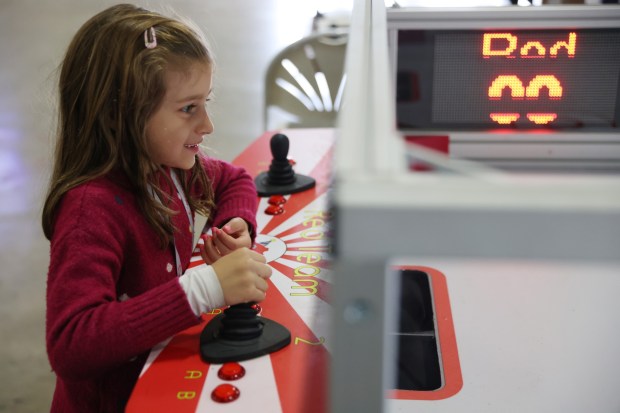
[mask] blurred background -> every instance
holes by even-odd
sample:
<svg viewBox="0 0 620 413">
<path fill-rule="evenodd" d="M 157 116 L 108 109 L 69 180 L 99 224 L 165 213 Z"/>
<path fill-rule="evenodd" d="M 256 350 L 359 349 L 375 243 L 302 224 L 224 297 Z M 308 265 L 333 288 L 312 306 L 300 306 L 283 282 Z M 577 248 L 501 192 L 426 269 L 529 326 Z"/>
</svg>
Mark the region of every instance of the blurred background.
<svg viewBox="0 0 620 413">
<path fill-rule="evenodd" d="M 89 17 L 119 1 L 57 0 L 51 2 L 28 0 L 0 0 L 0 170 L 0 338 L 0 412 L 48 412 L 54 385 L 54 377 L 49 366 L 44 345 L 45 287 L 50 248 L 40 228 L 40 212 L 50 173 L 55 129 L 55 86 L 58 65 L 72 36 Z M 205 33 L 215 54 L 217 65 L 214 81 L 214 98 L 211 107 L 216 132 L 205 141 L 212 155 L 230 161 L 263 132 L 262 110 L 265 72 L 270 61 L 279 50 L 317 29 L 330 26 L 330 19 L 345 25 L 354 0 L 169 0 L 165 1 L 137 1 L 136 4 L 168 14 L 172 11 L 191 18 Z M 511 1 L 402 1 L 403 5 L 463 6 L 487 5 L 496 6 L 509 5 Z M 317 20 L 317 10 L 325 16 Z"/>
</svg>

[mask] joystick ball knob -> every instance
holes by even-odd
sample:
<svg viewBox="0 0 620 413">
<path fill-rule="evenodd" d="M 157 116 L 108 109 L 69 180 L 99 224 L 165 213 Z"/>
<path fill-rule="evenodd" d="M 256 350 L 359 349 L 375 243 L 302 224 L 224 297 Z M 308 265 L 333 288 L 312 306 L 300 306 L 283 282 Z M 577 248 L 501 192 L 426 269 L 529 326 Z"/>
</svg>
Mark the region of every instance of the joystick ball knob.
<svg viewBox="0 0 620 413">
<path fill-rule="evenodd" d="M 282 134 L 276 134 L 271 138 L 270 147 L 273 158 L 267 175 L 267 180 L 268 184 L 278 187 L 294 184 L 296 180 L 296 177 L 292 167 L 287 157 L 289 149 L 289 138 Z"/>
<path fill-rule="evenodd" d="M 255 178 L 255 182 L 259 196 L 283 195 L 295 193 L 314 187 L 316 183 L 314 179 L 308 176 L 295 173 L 287 157 L 289 150 L 289 140 L 286 135 L 277 133 L 271 137 L 270 146 L 272 156 L 272 160 L 268 171 L 260 174 Z"/>
<path fill-rule="evenodd" d="M 278 133 L 273 136 L 270 141 L 270 147 L 272 155 L 274 160 L 283 161 L 288 161 L 287 157 L 289 149 L 289 140 L 287 136 L 283 134 Z"/>
</svg>

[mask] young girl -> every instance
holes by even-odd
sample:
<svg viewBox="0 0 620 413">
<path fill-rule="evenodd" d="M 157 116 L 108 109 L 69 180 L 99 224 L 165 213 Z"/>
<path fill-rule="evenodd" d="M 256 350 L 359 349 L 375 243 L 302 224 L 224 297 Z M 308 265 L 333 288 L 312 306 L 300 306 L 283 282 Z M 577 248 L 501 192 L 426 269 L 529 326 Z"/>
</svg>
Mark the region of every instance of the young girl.
<svg viewBox="0 0 620 413">
<path fill-rule="evenodd" d="M 255 232 L 256 193 L 252 178 L 242 169 L 201 155 L 199 147 L 204 135 L 214 130 L 205 106 L 211 91 L 213 61 L 201 37 L 184 23 L 129 5 L 118 5 L 105 10 L 86 22 L 71 42 L 62 65 L 59 83 L 60 98 L 58 139 L 53 173 L 42 216 L 43 231 L 51 243 L 51 257 L 48 277 L 46 335 L 48 355 L 57 377 L 52 412 L 122 412 L 152 346 L 200 321 L 200 313 L 226 305 L 263 300 L 271 270 L 261 255 L 251 250 Z M 188 269 L 193 247 L 194 213 L 206 215 L 214 231 L 206 240 L 202 255 L 208 264 Z"/>
</svg>

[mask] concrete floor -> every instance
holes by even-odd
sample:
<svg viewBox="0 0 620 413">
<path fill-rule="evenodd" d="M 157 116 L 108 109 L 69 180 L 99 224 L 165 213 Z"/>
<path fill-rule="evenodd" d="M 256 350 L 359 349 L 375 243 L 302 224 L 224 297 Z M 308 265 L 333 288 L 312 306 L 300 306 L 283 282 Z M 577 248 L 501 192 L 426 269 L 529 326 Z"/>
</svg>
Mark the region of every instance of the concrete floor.
<svg viewBox="0 0 620 413">
<path fill-rule="evenodd" d="M 41 233 L 40 212 L 49 177 L 55 126 L 55 91 L 56 69 L 71 38 L 80 25 L 97 12 L 116 2 L 88 0 L 58 0 L 47 2 L 36 0 L 0 0 L 0 160 L 0 338 L 0 412 L 48 412 L 54 385 L 54 376 L 49 367 L 44 343 L 45 287 L 50 245 Z M 269 60 L 283 47 L 311 31 L 311 18 L 318 7 L 325 12 L 339 4 L 349 7 L 350 1 L 266 0 L 168 0 L 136 2 L 145 7 L 161 11 L 163 4 L 192 19 L 204 30 L 211 42 L 217 61 L 217 70 L 214 81 L 215 99 L 212 105 L 215 130 L 208 143 L 215 155 L 230 161 L 254 138 L 262 133 L 262 112 L 263 78 Z"/>
</svg>

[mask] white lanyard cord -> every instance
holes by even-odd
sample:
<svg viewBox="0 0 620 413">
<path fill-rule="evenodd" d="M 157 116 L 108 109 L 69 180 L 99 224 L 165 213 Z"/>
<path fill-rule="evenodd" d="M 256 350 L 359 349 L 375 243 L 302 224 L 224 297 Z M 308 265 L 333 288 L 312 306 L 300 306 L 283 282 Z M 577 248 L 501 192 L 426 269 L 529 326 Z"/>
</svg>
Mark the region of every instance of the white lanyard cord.
<svg viewBox="0 0 620 413">
<path fill-rule="evenodd" d="M 175 172 L 171 170 L 172 179 L 177 191 L 178 195 L 180 198 L 185 209 L 190 227 L 190 232 L 194 233 L 193 232 L 193 215 L 189 205 L 182 187 Z"/>
<path fill-rule="evenodd" d="M 192 235 L 193 240 L 194 224 L 193 215 L 186 198 L 182 187 L 175 172 L 171 168 L 171 177 L 176 189 L 177 195 L 181 200 L 188 218 L 189 224 L 189 229 Z M 177 275 L 180 277 L 182 274 L 182 268 L 180 260 L 180 256 L 177 249 L 173 234 L 173 246 L 174 246 Z M 149 185 L 148 188 L 151 195 L 154 199 L 163 204 L 159 196 L 156 194 L 151 185 Z"/>
</svg>

